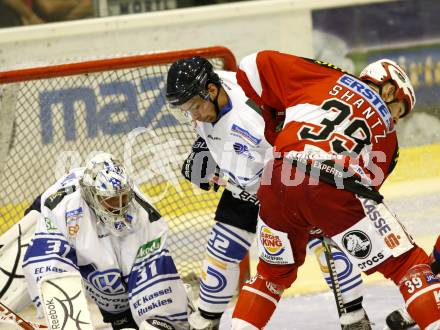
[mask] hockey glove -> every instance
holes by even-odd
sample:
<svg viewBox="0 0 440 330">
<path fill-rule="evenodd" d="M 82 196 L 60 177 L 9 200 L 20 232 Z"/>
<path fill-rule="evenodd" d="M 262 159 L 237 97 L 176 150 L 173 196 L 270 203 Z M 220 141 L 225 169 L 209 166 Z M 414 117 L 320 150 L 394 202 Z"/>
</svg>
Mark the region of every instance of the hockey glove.
<svg viewBox="0 0 440 330">
<path fill-rule="evenodd" d="M 277 110 L 273 108 L 266 106 L 262 106 L 262 116 L 265 122 L 265 129 L 264 134 L 267 141 L 272 145 L 274 145 L 276 138 L 283 127 L 285 119 L 285 110 Z"/>
<path fill-rule="evenodd" d="M 196 185 L 200 188 L 207 191 L 211 189 L 210 179 L 213 175 L 217 175 L 220 170 L 212 156 L 210 152 L 204 139 L 199 136 L 194 143 L 192 147 L 192 151 L 184 162 L 182 168 L 181 172 L 184 177 L 189 181 Z M 217 191 L 220 187 L 214 182 L 214 191 Z"/>
<path fill-rule="evenodd" d="M 113 314 L 106 311 L 102 309 L 100 309 L 100 311 L 103 317 L 103 321 L 106 323 L 110 323 L 112 325 L 112 329 L 114 330 L 118 330 L 127 328 L 131 328 L 138 329 L 138 327 L 132 316 L 130 309 L 127 310 L 127 311 L 116 314 Z"/>
</svg>

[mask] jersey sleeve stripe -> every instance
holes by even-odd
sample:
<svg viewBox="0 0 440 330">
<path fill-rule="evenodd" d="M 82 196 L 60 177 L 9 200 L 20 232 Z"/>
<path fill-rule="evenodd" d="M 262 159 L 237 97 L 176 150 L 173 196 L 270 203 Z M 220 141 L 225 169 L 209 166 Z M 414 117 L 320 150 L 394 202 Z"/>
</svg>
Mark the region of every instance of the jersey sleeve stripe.
<svg viewBox="0 0 440 330">
<path fill-rule="evenodd" d="M 63 263 L 75 268 L 77 271 L 78 269 L 78 267 L 72 263 L 68 261 L 71 261 L 69 260 L 63 259 L 59 257 L 47 257 L 47 259 L 45 255 L 45 258 L 37 257 L 35 257 L 28 259 L 25 263 L 24 262 L 22 267 L 25 267 L 32 264 L 39 263 L 46 261 L 53 261 L 55 260 Z M 42 265 L 43 267 L 47 265 Z"/>
<path fill-rule="evenodd" d="M 180 276 L 176 276 L 173 274 L 169 274 L 171 275 L 166 275 L 152 282 L 149 281 L 145 282 L 145 285 L 143 285 L 136 287 L 136 291 L 133 291 L 129 293 L 129 299 L 145 290 L 150 287 L 159 283 L 163 282 L 167 282 L 175 280 L 180 280 Z"/>
</svg>

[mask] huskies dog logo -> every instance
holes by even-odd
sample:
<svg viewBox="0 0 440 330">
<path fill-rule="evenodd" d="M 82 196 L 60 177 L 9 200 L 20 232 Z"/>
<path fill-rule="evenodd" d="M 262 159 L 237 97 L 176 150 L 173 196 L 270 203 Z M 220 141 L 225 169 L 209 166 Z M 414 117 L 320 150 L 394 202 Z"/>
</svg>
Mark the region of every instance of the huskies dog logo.
<svg viewBox="0 0 440 330">
<path fill-rule="evenodd" d="M 354 257 L 363 259 L 368 257 L 371 251 L 371 240 L 364 232 L 357 230 L 351 231 L 345 234 L 342 239 L 343 244 L 347 251 Z"/>
</svg>

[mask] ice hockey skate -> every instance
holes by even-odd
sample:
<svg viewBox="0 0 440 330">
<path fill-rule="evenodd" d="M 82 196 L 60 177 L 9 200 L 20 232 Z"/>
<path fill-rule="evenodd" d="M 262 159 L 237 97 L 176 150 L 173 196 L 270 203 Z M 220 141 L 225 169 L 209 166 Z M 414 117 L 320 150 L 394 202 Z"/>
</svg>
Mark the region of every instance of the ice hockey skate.
<svg viewBox="0 0 440 330">
<path fill-rule="evenodd" d="M 199 311 L 195 311 L 197 312 L 191 314 L 188 319 L 189 324 L 190 326 L 190 330 L 217 330 L 219 329 L 220 319 L 216 319 L 212 320 L 207 319 L 202 316 Z"/>
<path fill-rule="evenodd" d="M 341 316 L 340 318 L 342 330 L 371 330 L 372 328 L 371 326 L 372 324 L 364 310 L 365 309 L 360 309 L 360 310 L 349 313 Z"/>
<path fill-rule="evenodd" d="M 405 330 L 410 328 L 416 325 L 415 321 L 414 321 L 405 309 L 401 308 L 399 309 L 394 311 L 388 315 L 386 319 L 386 323 L 390 330 Z"/>
</svg>

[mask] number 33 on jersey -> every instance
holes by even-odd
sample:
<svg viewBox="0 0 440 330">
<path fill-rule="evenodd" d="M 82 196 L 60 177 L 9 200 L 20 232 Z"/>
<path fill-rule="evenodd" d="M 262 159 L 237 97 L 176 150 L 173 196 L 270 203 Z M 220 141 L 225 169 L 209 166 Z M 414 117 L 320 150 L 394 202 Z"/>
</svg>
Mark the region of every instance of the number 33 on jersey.
<svg viewBox="0 0 440 330">
<path fill-rule="evenodd" d="M 397 140 L 391 115 L 386 105 L 377 93 L 365 83 L 335 67 L 321 62 L 270 51 L 263 51 L 245 58 L 241 63 L 237 75 L 237 80 L 248 95 L 253 95 L 258 104 L 266 109 L 285 109 L 284 128 L 274 139 L 268 138 L 274 142 L 276 151 L 283 153 L 289 151 L 322 151 L 328 153 L 346 154 L 352 157 L 362 156 L 360 171 L 369 174 L 372 162 L 386 174 L 397 152 Z M 364 156 L 372 152 L 378 156 L 372 159 Z M 266 120 L 266 129 L 270 127 Z M 274 55 L 278 61 L 273 61 Z M 272 132 L 266 132 L 267 137 Z"/>
</svg>

